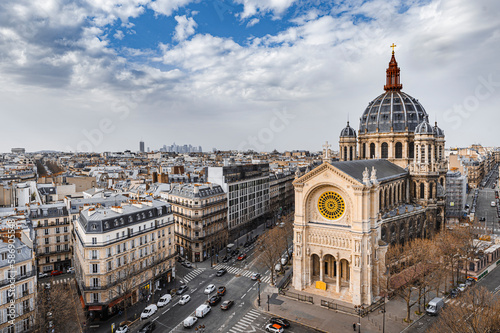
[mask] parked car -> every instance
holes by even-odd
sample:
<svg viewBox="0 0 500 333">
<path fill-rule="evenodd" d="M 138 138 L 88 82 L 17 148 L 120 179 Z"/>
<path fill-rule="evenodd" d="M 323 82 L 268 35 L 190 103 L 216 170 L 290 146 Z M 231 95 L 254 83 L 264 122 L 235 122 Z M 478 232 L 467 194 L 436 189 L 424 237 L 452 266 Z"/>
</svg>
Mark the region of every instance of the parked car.
<svg viewBox="0 0 500 333">
<path fill-rule="evenodd" d="M 217 291 L 217 294 L 221 296 L 225 295 L 226 291 L 226 287 L 224 286 L 220 286 Z"/>
<path fill-rule="evenodd" d="M 236 249 L 232 251 L 231 255 L 234 256 L 239 254 L 239 251 L 240 250 Z"/>
<path fill-rule="evenodd" d="M 55 276 L 63 274 L 63 272 L 58 270 L 54 270 L 52 271 L 51 272 L 51 276 Z"/>
<path fill-rule="evenodd" d="M 462 292 L 466 289 L 467 285 L 463 283 L 462 283 L 458 285 L 458 289 L 461 293 Z"/>
<path fill-rule="evenodd" d="M 161 297 L 157 303 L 158 308 L 159 307 L 162 307 L 166 305 L 170 302 L 172 298 L 170 294 L 166 294 L 162 296 Z"/>
<path fill-rule="evenodd" d="M 244 260 L 247 256 L 247 255 L 246 253 L 242 253 L 242 254 L 238 256 L 237 260 L 240 261 Z"/>
<path fill-rule="evenodd" d="M 122 325 L 124 326 L 121 326 L 117 329 L 115 333 L 125 333 L 129 332 L 129 329 L 127 325 Z"/>
<path fill-rule="evenodd" d="M 221 310 L 227 310 L 235 303 L 231 300 L 225 300 L 220 306 Z"/>
<path fill-rule="evenodd" d="M 188 290 L 188 286 L 186 285 L 181 285 L 178 289 L 176 293 L 177 295 L 181 295 L 182 294 L 186 291 Z"/>
<path fill-rule="evenodd" d="M 250 246 L 252 244 L 250 243 L 252 242 L 248 241 L 244 243 L 244 247 L 246 248 Z"/>
<path fill-rule="evenodd" d="M 198 318 L 193 316 L 189 316 L 184 320 L 183 325 L 186 328 L 190 328 L 195 325 L 198 320 Z"/>
<path fill-rule="evenodd" d="M 275 324 L 277 324 L 285 328 L 291 327 L 290 326 L 290 322 L 287 320 L 283 318 L 279 317 L 273 317 L 270 319 L 270 323 Z"/>
<path fill-rule="evenodd" d="M 183 261 L 184 263 L 185 259 L 179 256 L 178 258 L 177 256 L 177 261 L 182 263 Z"/>
<path fill-rule="evenodd" d="M 43 273 L 39 273 L 38 277 L 41 278 L 47 277 L 50 275 L 47 273 L 41 272 Z"/>
<path fill-rule="evenodd" d="M 490 203 L 491 207 L 495 207 L 496 206 L 496 202 L 495 201 L 491 201 L 491 205 Z"/>
<path fill-rule="evenodd" d="M 146 319 L 150 317 L 156 313 L 158 308 L 157 307 L 155 304 L 151 304 L 145 308 L 141 314 L 140 318 L 141 320 Z"/>
<path fill-rule="evenodd" d="M 220 269 L 219 269 L 216 274 L 216 276 L 220 277 L 221 276 L 223 275 L 228 271 L 224 268 Z"/>
<path fill-rule="evenodd" d="M 226 255 L 222 260 L 223 263 L 227 263 L 229 260 L 229 259 Z"/>
<path fill-rule="evenodd" d="M 265 328 L 265 329 L 267 332 L 278 333 L 283 333 L 284 331 L 282 327 L 280 325 L 276 324 L 267 324 Z"/>
<path fill-rule="evenodd" d="M 466 279 L 465 284 L 468 286 L 472 285 L 477 281 L 474 278 L 470 277 Z"/>
<path fill-rule="evenodd" d="M 261 278 L 261 274 L 259 273 L 253 273 L 251 277 L 251 280 L 257 280 Z"/>
<path fill-rule="evenodd" d="M 187 268 L 191 268 L 193 267 L 191 263 L 189 261 L 186 261 L 182 262 L 182 265 Z"/>
<path fill-rule="evenodd" d="M 139 333 L 149 333 L 153 332 L 154 329 L 155 331 L 156 325 L 156 324 L 153 320 L 152 322 L 146 323 L 144 324 L 138 332 Z"/>
<path fill-rule="evenodd" d="M 214 284 L 211 284 L 207 286 L 204 291 L 205 294 L 210 294 L 216 290 L 216 288 Z"/>
<path fill-rule="evenodd" d="M 213 306 L 217 304 L 221 301 L 221 296 L 219 295 L 215 295 L 211 297 L 208 302 L 209 302 L 210 305 Z"/>
<path fill-rule="evenodd" d="M 190 301 L 191 297 L 188 295 L 184 295 L 180 298 L 179 303 L 180 305 L 184 305 L 188 303 Z"/>
<path fill-rule="evenodd" d="M 67 273 L 70 274 L 75 272 L 75 268 L 73 267 L 71 267 L 67 269 Z"/>
<path fill-rule="evenodd" d="M 458 290 L 454 288 L 455 289 L 450 290 L 450 298 L 454 298 L 458 296 Z"/>
</svg>

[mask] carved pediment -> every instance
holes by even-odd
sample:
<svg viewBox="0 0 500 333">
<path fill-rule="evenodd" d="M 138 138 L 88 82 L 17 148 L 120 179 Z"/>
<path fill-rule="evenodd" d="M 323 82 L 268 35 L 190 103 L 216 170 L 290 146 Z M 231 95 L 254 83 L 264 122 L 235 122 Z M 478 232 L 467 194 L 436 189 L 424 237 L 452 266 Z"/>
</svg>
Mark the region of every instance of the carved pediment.
<svg viewBox="0 0 500 333">
<path fill-rule="evenodd" d="M 322 176 L 327 178 L 330 177 L 336 178 L 335 177 L 341 178 L 353 185 L 364 185 L 358 181 L 354 178 L 331 165 L 330 163 L 325 162 L 311 171 L 305 174 L 299 178 L 293 181 L 294 186 L 298 186 L 307 183 L 318 176 Z"/>
</svg>

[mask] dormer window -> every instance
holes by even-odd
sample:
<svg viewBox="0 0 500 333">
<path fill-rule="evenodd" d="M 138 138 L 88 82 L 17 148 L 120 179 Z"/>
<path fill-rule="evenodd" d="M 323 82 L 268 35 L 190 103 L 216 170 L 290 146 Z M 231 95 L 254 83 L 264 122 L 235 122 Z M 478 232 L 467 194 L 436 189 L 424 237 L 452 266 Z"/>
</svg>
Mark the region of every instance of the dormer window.
<svg viewBox="0 0 500 333">
<path fill-rule="evenodd" d="M 107 222 L 104 223 L 104 228 L 107 229 L 109 228 L 109 223 Z"/>
<path fill-rule="evenodd" d="M 124 221 L 123 217 L 119 219 L 121 220 L 120 221 L 121 225 L 124 225 Z"/>
<path fill-rule="evenodd" d="M 114 225 L 115 227 L 118 226 L 118 221 L 116 218 L 114 221 Z"/>
<path fill-rule="evenodd" d="M 97 230 L 97 224 L 91 224 L 91 230 Z"/>
<path fill-rule="evenodd" d="M 133 220 L 132 216 L 129 216 L 128 221 L 128 222 L 132 222 Z"/>
</svg>

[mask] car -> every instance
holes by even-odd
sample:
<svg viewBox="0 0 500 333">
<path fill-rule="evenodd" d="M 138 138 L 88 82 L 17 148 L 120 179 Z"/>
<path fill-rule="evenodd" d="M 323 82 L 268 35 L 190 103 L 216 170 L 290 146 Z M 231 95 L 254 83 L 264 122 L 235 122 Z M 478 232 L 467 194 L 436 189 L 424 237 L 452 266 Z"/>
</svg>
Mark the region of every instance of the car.
<svg viewBox="0 0 500 333">
<path fill-rule="evenodd" d="M 219 269 L 216 274 L 216 276 L 220 277 L 221 276 L 223 275 L 228 271 L 224 268 L 220 269 Z"/>
<path fill-rule="evenodd" d="M 208 300 L 210 301 L 208 301 L 211 306 L 218 304 L 221 300 L 221 296 L 219 295 L 215 295 L 213 296 Z"/>
<path fill-rule="evenodd" d="M 171 301 L 172 297 L 170 294 L 166 294 L 162 296 L 161 296 L 157 303 L 157 305 L 158 307 L 162 307 L 166 305 Z"/>
<path fill-rule="evenodd" d="M 217 294 L 221 296 L 225 295 L 226 291 L 226 287 L 224 286 L 220 286 L 217 291 Z"/>
<path fill-rule="evenodd" d="M 244 243 L 244 247 L 246 248 L 250 246 L 252 244 L 250 243 L 252 242 L 248 241 Z"/>
<path fill-rule="evenodd" d="M 227 310 L 231 308 L 231 306 L 235 303 L 231 300 L 225 300 L 220 306 L 221 310 Z"/>
<path fill-rule="evenodd" d="M 468 286 L 472 285 L 477 281 L 474 278 L 470 277 L 468 278 L 467 278 L 465 282 Z"/>
<path fill-rule="evenodd" d="M 186 285 L 181 285 L 176 292 L 177 295 L 181 295 L 182 294 L 186 291 L 188 290 L 188 286 Z"/>
<path fill-rule="evenodd" d="M 205 294 L 210 294 L 216 290 L 216 288 L 214 284 L 211 284 L 207 286 L 204 291 Z"/>
<path fill-rule="evenodd" d="M 491 201 L 491 205 L 490 203 L 491 207 L 495 207 L 496 206 L 496 202 L 495 201 Z"/>
<path fill-rule="evenodd" d="M 186 328 L 190 328 L 195 325 L 198 320 L 198 318 L 194 316 L 189 316 L 184 320 L 183 325 Z"/>
<path fill-rule="evenodd" d="M 127 325 L 122 325 L 124 326 L 121 326 L 117 329 L 115 333 L 125 333 L 129 332 L 129 329 Z"/>
<path fill-rule="evenodd" d="M 51 283 L 45 283 L 44 286 L 45 290 L 49 290 L 51 287 Z"/>
<path fill-rule="evenodd" d="M 462 283 L 458 285 L 458 289 L 461 293 L 462 292 L 466 289 L 467 285 L 463 283 Z"/>
<path fill-rule="evenodd" d="M 268 324 L 265 326 L 265 330 L 268 332 L 277 333 L 283 333 L 284 331 L 282 327 L 280 325 L 276 324 Z"/>
<path fill-rule="evenodd" d="M 259 273 L 253 273 L 251 277 L 251 280 L 257 280 L 261 278 L 261 274 Z"/>
<path fill-rule="evenodd" d="M 51 272 L 51 276 L 55 276 L 63 274 L 63 272 L 58 270 L 54 270 L 52 271 Z"/>
<path fill-rule="evenodd" d="M 246 253 L 242 253 L 242 254 L 238 256 L 237 260 L 240 261 L 244 260 L 247 256 Z"/>
<path fill-rule="evenodd" d="M 178 258 L 177 256 L 177 261 L 181 263 L 185 261 L 185 259 L 179 256 Z"/>
<path fill-rule="evenodd" d="M 186 261 L 182 263 L 183 266 L 187 268 L 191 268 L 193 267 L 191 263 L 188 261 Z"/>
<path fill-rule="evenodd" d="M 481 217 L 480 216 L 479 221 L 486 221 L 486 218 L 485 217 Z"/>
<path fill-rule="evenodd" d="M 450 290 L 449 297 L 452 298 L 456 298 L 458 295 L 458 290 L 454 288 L 455 289 Z"/>
<path fill-rule="evenodd" d="M 155 331 L 156 325 L 156 324 L 153 320 L 152 322 L 146 323 L 144 324 L 138 332 L 139 333 L 148 333 L 153 332 L 154 329 Z"/>
<path fill-rule="evenodd" d="M 291 327 L 290 326 L 290 322 L 284 318 L 278 317 L 273 317 L 270 319 L 270 323 L 275 324 L 277 324 L 285 328 Z"/>
<path fill-rule="evenodd" d="M 44 278 L 49 276 L 49 274 L 44 272 L 43 273 L 39 273 L 38 277 L 40 278 Z"/>
<path fill-rule="evenodd" d="M 191 299 L 190 295 L 184 295 L 180 298 L 179 303 L 180 305 L 184 305 L 188 303 Z"/>
<path fill-rule="evenodd" d="M 225 256 L 222 260 L 223 263 L 227 263 L 229 260 L 229 258 Z"/>
<path fill-rule="evenodd" d="M 75 268 L 73 267 L 71 267 L 67 269 L 67 273 L 70 274 L 75 272 Z"/>
<path fill-rule="evenodd" d="M 231 255 L 234 256 L 239 254 L 239 251 L 240 250 L 236 249 L 232 251 Z"/>
<path fill-rule="evenodd" d="M 146 307 L 141 314 L 140 317 L 141 320 L 146 319 L 150 317 L 156 313 L 158 308 L 157 307 L 155 304 L 151 304 Z"/>
</svg>

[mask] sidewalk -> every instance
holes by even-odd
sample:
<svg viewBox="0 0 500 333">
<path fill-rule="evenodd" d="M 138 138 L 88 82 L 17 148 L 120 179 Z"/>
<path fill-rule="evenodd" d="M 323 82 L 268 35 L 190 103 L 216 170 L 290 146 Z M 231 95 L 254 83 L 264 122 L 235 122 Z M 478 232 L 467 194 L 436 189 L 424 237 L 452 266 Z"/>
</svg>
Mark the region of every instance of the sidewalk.
<svg viewBox="0 0 500 333">
<path fill-rule="evenodd" d="M 277 288 L 267 286 L 261 296 L 261 306 L 259 307 L 256 300 L 254 306 L 260 310 L 274 316 L 282 317 L 321 332 L 336 333 L 342 333 L 353 331 L 353 322 L 357 325 L 360 320 L 358 316 L 343 313 L 328 309 L 320 305 L 322 299 L 340 304 L 339 302 L 334 300 L 309 294 L 306 295 L 313 297 L 314 304 L 303 302 L 278 294 Z M 385 332 L 390 333 L 399 333 L 408 326 L 403 320 L 406 315 L 406 304 L 400 299 L 396 298 L 386 303 L 385 326 Z M 361 319 L 361 332 L 375 333 L 382 332 L 384 317 L 380 310 L 384 307 L 382 307 L 362 318 Z M 412 320 L 418 320 L 419 317 L 412 312 Z M 269 295 L 270 299 L 269 312 L 267 301 Z"/>
</svg>

